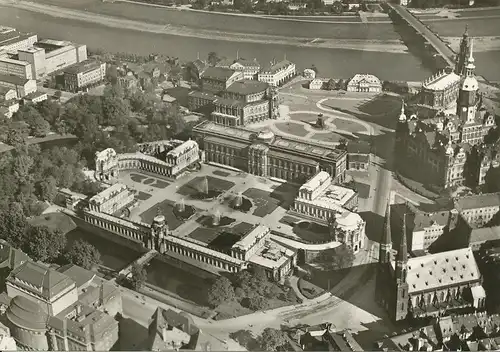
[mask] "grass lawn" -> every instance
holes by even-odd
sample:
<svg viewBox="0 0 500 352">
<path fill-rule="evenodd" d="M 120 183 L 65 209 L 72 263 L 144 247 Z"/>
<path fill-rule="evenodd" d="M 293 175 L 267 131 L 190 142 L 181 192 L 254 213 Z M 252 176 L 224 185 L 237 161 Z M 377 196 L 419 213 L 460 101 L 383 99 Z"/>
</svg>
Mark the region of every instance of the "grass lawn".
<svg viewBox="0 0 500 352">
<path fill-rule="evenodd" d="M 224 247 L 225 243 L 234 242 L 233 244 L 240 239 L 250 231 L 254 226 L 248 223 L 242 222 L 243 223 L 238 223 L 230 227 L 229 226 L 221 227 L 210 228 L 204 227 L 198 227 L 187 236 L 191 238 L 204 243 L 210 245 L 217 247 Z"/>
<path fill-rule="evenodd" d="M 60 231 L 65 234 L 73 230 L 77 227 L 73 220 L 67 215 L 57 212 L 49 213 L 41 215 L 29 220 L 29 224 L 36 226 L 46 226 L 52 230 L 56 229 Z"/>
<path fill-rule="evenodd" d="M 327 226 L 325 226 L 312 222 L 306 221 L 302 221 L 293 227 L 293 232 L 302 239 L 312 243 L 328 241 L 331 237 L 330 232 Z"/>
<path fill-rule="evenodd" d="M 141 221 L 149 224 L 152 223 L 153 219 L 157 214 L 158 208 L 161 210 L 161 214 L 165 216 L 168 225 L 171 230 L 175 229 L 185 222 L 183 221 L 185 220 L 179 219 L 175 216 L 173 212 L 175 204 L 169 200 L 164 201 L 156 204 L 152 207 L 140 214 Z"/>
<path fill-rule="evenodd" d="M 300 292 L 303 295 L 308 299 L 313 299 L 318 297 L 325 292 L 325 290 L 304 279 L 305 278 L 300 278 L 298 281 L 298 288 Z"/>
<path fill-rule="evenodd" d="M 375 115 L 377 116 L 385 114 L 401 106 L 401 98 L 396 96 L 381 94 L 379 94 L 363 103 L 358 106 L 358 110 L 364 113 L 371 115 Z"/>
<path fill-rule="evenodd" d="M 183 185 L 178 189 L 177 193 L 186 196 L 194 196 L 200 193 L 202 185 L 204 181 L 205 177 L 198 176 Z M 208 186 L 208 190 L 218 191 L 222 193 L 230 189 L 235 185 L 233 182 L 210 176 L 206 176 Z"/>
<path fill-rule="evenodd" d="M 275 127 L 279 130 L 283 132 L 291 134 L 299 137 L 303 137 L 307 135 L 308 131 L 304 128 L 304 126 L 298 123 L 290 122 L 277 122 L 276 124 L 275 122 Z"/>
<path fill-rule="evenodd" d="M 245 196 L 251 199 L 253 203 L 256 207 L 253 213 L 256 216 L 263 217 L 271 213 L 281 204 L 281 200 L 276 199 L 272 197 L 270 193 L 259 189 L 254 188 L 250 188 L 243 192 L 243 196 Z"/>
<path fill-rule="evenodd" d="M 318 114 L 314 113 L 309 114 L 305 114 L 301 113 L 302 114 L 290 114 L 290 116 L 291 120 L 296 121 L 301 121 L 307 123 L 316 123 L 318 118 L 319 118 Z"/>
<path fill-rule="evenodd" d="M 217 176 L 226 177 L 231 175 L 230 173 L 223 171 L 219 170 L 215 170 L 214 172 L 213 170 L 213 174 Z"/>
<path fill-rule="evenodd" d="M 144 201 L 152 197 L 151 196 L 149 193 L 145 193 L 145 192 L 140 191 L 136 194 L 135 198 L 139 200 Z"/>
<path fill-rule="evenodd" d="M 322 142 L 337 143 L 343 138 L 340 134 L 335 133 L 331 132 L 332 133 L 317 133 L 311 136 L 310 138 L 314 140 Z"/>
<path fill-rule="evenodd" d="M 142 182 L 148 178 L 148 177 L 144 175 L 133 173 L 131 173 L 130 176 L 131 180 L 137 183 L 144 183 Z"/>
<path fill-rule="evenodd" d="M 333 121 L 333 122 L 337 128 L 342 130 L 346 130 L 353 133 L 357 133 L 366 131 L 366 128 L 360 124 L 355 122 L 338 118 Z"/>
</svg>

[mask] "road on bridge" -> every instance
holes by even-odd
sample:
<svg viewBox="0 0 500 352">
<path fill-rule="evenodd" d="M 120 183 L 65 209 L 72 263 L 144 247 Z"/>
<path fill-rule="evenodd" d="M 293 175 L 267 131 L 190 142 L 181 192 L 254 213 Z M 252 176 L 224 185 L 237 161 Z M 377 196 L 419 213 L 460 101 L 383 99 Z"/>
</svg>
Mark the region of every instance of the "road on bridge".
<svg viewBox="0 0 500 352">
<path fill-rule="evenodd" d="M 406 7 L 399 5 L 389 5 L 404 19 L 418 32 L 423 35 L 426 39 L 450 65 L 454 65 L 455 52 L 448 47 L 442 40 L 419 20 L 412 14 L 408 11 Z"/>
</svg>

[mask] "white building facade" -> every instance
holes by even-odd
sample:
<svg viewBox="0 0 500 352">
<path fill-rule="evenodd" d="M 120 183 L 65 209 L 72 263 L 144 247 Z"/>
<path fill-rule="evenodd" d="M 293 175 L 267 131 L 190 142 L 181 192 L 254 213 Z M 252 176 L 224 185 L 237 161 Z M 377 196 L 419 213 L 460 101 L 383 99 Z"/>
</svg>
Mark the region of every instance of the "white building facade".
<svg viewBox="0 0 500 352">
<path fill-rule="evenodd" d="M 272 63 L 269 67 L 262 70 L 258 75 L 258 80 L 262 82 L 268 83 L 271 87 L 276 87 L 281 85 L 295 76 L 296 72 L 295 64 L 287 60 L 284 60 L 277 63 Z"/>
</svg>

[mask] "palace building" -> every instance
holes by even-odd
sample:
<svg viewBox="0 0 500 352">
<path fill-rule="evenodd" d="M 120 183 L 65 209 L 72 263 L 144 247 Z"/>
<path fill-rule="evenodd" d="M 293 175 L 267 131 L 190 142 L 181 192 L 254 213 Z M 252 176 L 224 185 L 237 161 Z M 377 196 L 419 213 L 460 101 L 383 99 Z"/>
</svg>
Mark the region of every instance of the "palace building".
<svg viewBox="0 0 500 352">
<path fill-rule="evenodd" d="M 334 185 L 332 177 L 326 171 L 320 171 L 300 187 L 298 194 L 291 209 L 291 212 L 306 216 L 323 223 L 328 224 L 334 240 L 345 244 L 356 253 L 363 248 L 365 240 L 365 227 L 366 223 L 357 213 L 351 212 L 357 210 L 358 195 L 354 190 L 347 188 Z"/>
<path fill-rule="evenodd" d="M 89 200 L 89 208 L 94 211 L 110 214 L 113 214 L 127 206 L 130 206 L 135 200 L 134 193 L 130 191 L 126 185 L 119 183 L 115 183 L 101 192 L 94 196 Z"/>
<path fill-rule="evenodd" d="M 351 78 L 347 84 L 347 92 L 363 92 L 378 93 L 382 91 L 382 84 L 380 80 L 376 76 L 369 74 L 356 74 Z"/>
<path fill-rule="evenodd" d="M 485 294 L 481 284 L 482 279 L 471 248 L 467 248 L 410 258 L 408 253 L 405 218 L 403 220 L 402 232 L 398 250 L 394 257 L 390 221 L 390 204 L 388 203 L 386 213 L 383 237 L 379 249 L 379 260 L 376 281 L 376 300 L 387 312 L 394 321 L 404 320 L 408 317 L 417 317 L 440 316 L 448 314 L 455 310 L 470 307 L 477 309 L 483 309 Z"/>
<path fill-rule="evenodd" d="M 422 104 L 438 110 L 448 108 L 451 104 L 456 104 L 460 87 L 461 77 L 454 72 L 444 70 L 430 77 L 423 82 L 421 91 L 420 92 L 420 103 Z"/>
<path fill-rule="evenodd" d="M 192 129 L 199 143 L 203 146 L 206 161 L 222 164 L 237 168 L 252 174 L 267 177 L 273 177 L 292 181 L 303 182 L 320 171 L 327 171 L 332 177 L 335 182 L 341 182 L 345 179 L 347 152 L 345 151 L 301 140 L 297 140 L 277 135 L 270 131 L 257 132 L 240 127 L 226 126 L 219 125 L 208 121 L 204 121 Z"/>
<path fill-rule="evenodd" d="M 295 77 L 296 72 L 296 68 L 295 64 L 285 59 L 279 62 L 277 62 L 274 60 L 266 67 L 261 70 L 258 74 L 258 81 L 264 82 L 268 84 L 272 87 L 278 87 Z"/>
<path fill-rule="evenodd" d="M 466 68 L 466 75 L 461 80 L 459 93 L 457 99 L 456 114 L 448 116 L 442 113 L 437 114 L 434 118 L 421 119 L 416 115 L 406 116 L 403 102 L 401 113 L 396 130 L 396 149 L 402 167 L 413 166 L 413 173 L 418 169 L 423 182 L 446 188 L 462 185 L 464 181 L 464 167 L 472 146 L 478 145 L 482 143 L 489 130 L 495 126 L 494 116 L 479 108 L 481 104 L 481 99 L 478 89 L 478 83 L 474 73 L 475 68 L 471 41 L 470 54 Z"/>
<path fill-rule="evenodd" d="M 120 170 L 129 170 L 138 169 L 153 172 L 167 177 L 176 178 L 180 177 L 184 171 L 200 161 L 200 154 L 198 144 L 194 141 L 168 140 L 170 141 L 160 141 L 148 143 L 144 143 L 139 145 L 140 152 L 130 153 L 118 154 L 111 148 L 96 153 L 95 162 L 96 165 L 95 178 L 101 181 L 109 181 L 116 178 Z"/>
</svg>

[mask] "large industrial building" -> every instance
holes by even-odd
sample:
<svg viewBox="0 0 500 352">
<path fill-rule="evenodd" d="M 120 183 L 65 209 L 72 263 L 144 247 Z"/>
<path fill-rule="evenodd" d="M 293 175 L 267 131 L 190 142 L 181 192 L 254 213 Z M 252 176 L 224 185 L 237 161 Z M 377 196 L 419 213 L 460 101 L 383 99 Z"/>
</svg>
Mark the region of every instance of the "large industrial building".
<svg viewBox="0 0 500 352">
<path fill-rule="evenodd" d="M 34 45 L 38 40 L 38 35 L 31 33 L 22 33 L 18 32 L 15 28 L 0 26 L 0 57 L 9 54 L 15 54 L 19 50 L 28 48 Z"/>
<path fill-rule="evenodd" d="M 255 175 L 270 177 L 300 182 L 304 182 L 320 171 L 327 171 L 333 178 L 335 182 L 341 182 L 345 179 L 347 152 L 345 151 L 301 140 L 297 140 L 277 135 L 270 131 L 257 132 L 240 127 L 226 126 L 219 125 L 209 121 L 205 121 L 194 127 L 192 132 L 203 147 L 206 161 L 227 165 L 237 168 Z"/>
<path fill-rule="evenodd" d="M 63 70 L 64 85 L 67 91 L 76 92 L 85 91 L 103 82 L 106 75 L 106 63 L 102 62 L 88 60 L 80 62 L 68 67 Z"/>
</svg>

